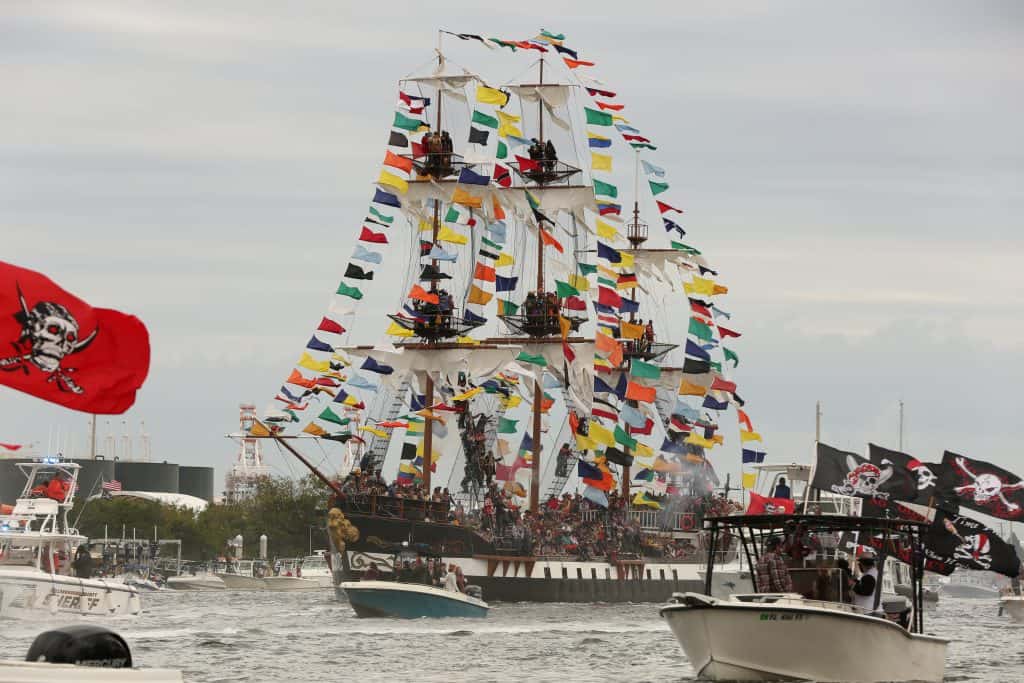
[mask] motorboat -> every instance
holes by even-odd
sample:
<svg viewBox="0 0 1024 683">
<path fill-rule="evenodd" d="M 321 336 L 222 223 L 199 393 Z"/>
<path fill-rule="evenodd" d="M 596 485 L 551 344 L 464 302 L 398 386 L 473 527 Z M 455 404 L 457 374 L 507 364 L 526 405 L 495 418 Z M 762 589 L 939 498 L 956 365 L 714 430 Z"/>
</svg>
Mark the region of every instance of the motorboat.
<svg viewBox="0 0 1024 683">
<path fill-rule="evenodd" d="M 319 586 L 325 588 L 329 588 L 333 586 L 333 572 L 327 560 L 325 550 L 317 550 L 314 554 L 304 557 L 301 561 L 301 573 L 303 578 L 314 579 L 318 582 Z"/>
<path fill-rule="evenodd" d="M 1024 596 L 1017 594 L 1008 594 L 1000 597 L 999 602 L 999 613 L 1007 615 L 1015 622 L 1024 622 Z"/>
<path fill-rule="evenodd" d="M 226 588 L 224 581 L 213 571 L 204 566 L 193 565 L 184 573 L 169 577 L 166 582 L 167 588 L 177 590 L 222 590 Z"/>
<path fill-rule="evenodd" d="M 331 586 L 331 577 L 325 558 L 321 555 L 302 558 L 281 558 L 275 561 L 273 574 L 269 574 L 264 581 L 267 590 L 278 591 L 318 590 Z M 320 566 L 316 565 L 319 559 Z M 310 565 L 307 569 L 307 561 Z"/>
<path fill-rule="evenodd" d="M 920 533 L 925 524 L 906 520 L 824 515 L 791 515 L 769 514 L 706 518 L 710 534 L 708 574 L 705 593 L 678 593 L 660 611 L 699 676 L 711 680 L 796 680 L 873 682 L 888 681 L 943 681 L 948 640 L 924 634 L 920 580 L 923 573 L 923 556 L 920 552 Z M 832 536 L 844 532 L 857 532 L 869 536 L 881 536 L 886 548 L 906 544 L 921 561 L 912 572 L 912 600 L 897 595 L 883 600 L 881 580 L 876 582 L 874 609 L 865 610 L 843 602 L 808 598 L 817 580 L 840 583 L 843 571 L 825 559 L 809 571 L 790 572 L 796 593 L 737 593 L 726 599 L 710 597 L 716 540 L 723 534 L 739 537 L 756 582 L 760 547 L 769 537 L 782 533 L 791 519 L 812 535 Z"/>
<path fill-rule="evenodd" d="M 489 605 L 481 599 L 462 593 L 428 585 L 372 580 L 370 581 L 345 582 L 341 584 L 356 615 L 361 618 L 385 617 L 414 619 L 448 617 L 479 618 L 488 616 Z"/>
<path fill-rule="evenodd" d="M 264 578 L 269 572 L 265 562 L 258 560 L 247 560 L 242 559 L 231 561 L 223 571 L 219 571 L 214 574 L 223 582 L 225 590 L 263 590 L 267 588 Z"/>
<path fill-rule="evenodd" d="M 181 683 L 183 679 L 180 670 L 135 668 L 128 646 L 120 636 L 111 631 L 94 626 L 78 625 L 54 629 L 38 635 L 30 647 L 25 660 L 0 660 L 0 683 L 49 683 L 57 680 L 69 683 L 90 682 L 115 683 L 126 682 Z"/>
<path fill-rule="evenodd" d="M 997 600 L 1000 596 L 1000 590 L 993 576 L 987 572 L 982 572 L 962 570 L 943 580 L 940 584 L 940 589 L 941 594 L 954 598 L 978 599 L 987 600 Z"/>
<path fill-rule="evenodd" d="M 139 615 L 143 609 L 137 588 L 117 580 L 91 578 L 91 560 L 85 547 L 86 538 L 68 523 L 67 515 L 73 506 L 80 465 L 57 458 L 44 458 L 29 462 L 16 463 L 26 477 L 24 489 L 11 510 L 0 516 L 0 616 L 52 616 L 61 614 L 79 616 Z M 79 576 L 72 575 L 73 568 Z"/>
</svg>

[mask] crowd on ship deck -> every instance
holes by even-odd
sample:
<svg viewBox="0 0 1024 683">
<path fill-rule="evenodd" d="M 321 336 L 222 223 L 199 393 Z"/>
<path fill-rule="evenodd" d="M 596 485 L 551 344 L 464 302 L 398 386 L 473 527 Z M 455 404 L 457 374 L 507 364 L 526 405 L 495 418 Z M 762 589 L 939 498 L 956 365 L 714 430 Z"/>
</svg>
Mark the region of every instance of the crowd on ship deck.
<svg viewBox="0 0 1024 683">
<path fill-rule="evenodd" d="M 364 504 L 370 496 L 430 504 L 425 517 L 436 522 L 445 522 L 474 529 L 503 553 L 539 556 L 569 556 L 584 560 L 620 556 L 660 556 L 673 559 L 689 559 L 700 552 L 690 539 L 677 539 L 644 533 L 637 518 L 628 514 L 627 500 L 616 490 L 608 492 L 608 509 L 576 493 L 549 497 L 535 514 L 520 506 L 518 498 L 494 481 L 485 487 L 482 507 L 469 511 L 444 487 L 435 487 L 429 492 L 419 483 L 404 484 L 397 480 L 387 484 L 378 471 L 365 473 L 356 469 L 341 485 L 342 493 L 354 504 Z M 742 508 L 739 504 L 721 495 L 675 496 L 667 513 L 689 512 L 694 515 L 694 528 L 699 529 L 704 516 L 727 515 Z"/>
</svg>

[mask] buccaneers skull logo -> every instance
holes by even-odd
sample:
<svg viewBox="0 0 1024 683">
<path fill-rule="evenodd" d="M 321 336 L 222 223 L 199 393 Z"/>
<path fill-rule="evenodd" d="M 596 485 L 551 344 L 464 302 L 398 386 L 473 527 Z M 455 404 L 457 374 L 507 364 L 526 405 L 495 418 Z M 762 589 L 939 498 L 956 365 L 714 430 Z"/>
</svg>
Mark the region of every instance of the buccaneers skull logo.
<svg viewBox="0 0 1024 683">
<path fill-rule="evenodd" d="M 1024 482 L 1018 482 L 1014 484 L 1008 484 L 994 474 L 985 472 L 976 473 L 971 470 L 963 457 L 957 457 L 954 461 L 957 467 L 970 479 L 970 483 L 955 487 L 955 491 L 959 495 L 971 494 L 975 503 L 980 506 L 1001 506 L 1008 512 L 1013 513 L 1018 511 L 1020 506 L 1006 498 L 1004 493 L 1024 488 Z"/>
<path fill-rule="evenodd" d="M 887 466 L 883 469 L 871 463 L 860 463 L 852 456 L 847 456 L 846 464 L 849 471 L 841 485 L 831 485 L 832 491 L 841 495 L 849 496 L 887 498 L 889 494 L 885 492 L 879 492 L 878 488 L 891 478 L 894 472 L 892 467 Z"/>
<path fill-rule="evenodd" d="M 17 340 L 12 343 L 16 351 L 15 355 L 0 359 L 0 370 L 10 371 L 19 369 L 27 373 L 32 365 L 47 375 L 47 381 L 54 382 L 60 390 L 80 394 L 85 390 L 75 382 L 71 375 L 76 369 L 62 366 L 65 359 L 87 347 L 98 336 L 98 327 L 83 338 L 80 333 L 79 323 L 63 305 L 41 300 L 30 309 L 20 287 L 17 287 L 20 309 L 13 316 L 21 324 L 22 330 Z"/>
</svg>

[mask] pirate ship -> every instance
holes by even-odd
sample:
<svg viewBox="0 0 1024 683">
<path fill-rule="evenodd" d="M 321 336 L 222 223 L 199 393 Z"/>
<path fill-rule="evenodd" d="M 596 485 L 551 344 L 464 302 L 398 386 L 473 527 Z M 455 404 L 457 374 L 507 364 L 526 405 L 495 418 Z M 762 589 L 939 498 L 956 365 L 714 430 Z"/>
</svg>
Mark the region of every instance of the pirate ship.
<svg viewBox="0 0 1024 683">
<path fill-rule="evenodd" d="M 357 573 L 371 562 L 388 567 L 387 545 L 403 541 L 428 545 L 436 555 L 455 559 L 490 600 L 658 600 L 704 577 L 698 559 L 670 560 L 665 546 L 699 542 L 700 508 L 718 481 L 708 453 L 727 439 L 718 417 L 735 409 L 740 428 L 728 438 L 743 446 L 743 463 L 762 461 L 759 440 L 730 375 L 740 359 L 721 342 L 736 336 L 718 299 L 728 291 L 699 250 L 680 241 L 686 234 L 664 170 L 648 158 L 657 147 L 626 119 L 616 93 L 587 72 L 596 66 L 566 44 L 564 36 L 546 31 L 526 41 L 440 31 L 435 55 L 424 69 L 401 79 L 384 161 L 352 255 L 330 306 L 277 395 L 272 423 L 258 422 L 248 430 L 251 438 L 270 438 L 299 458 L 336 491 L 332 501 L 361 533 L 335 559 L 339 573 Z M 500 518 L 488 525 L 489 507 L 538 516 L 567 492 L 580 492 L 587 503 L 575 501 L 573 515 L 612 538 L 624 527 L 642 531 L 642 544 L 597 560 L 565 554 L 573 537 L 555 548 L 529 547 Z M 288 438 L 300 435 L 356 444 L 359 478 L 343 483 L 313 467 Z M 519 77 L 497 80 L 456 64 L 444 50 L 444 39 L 461 49 L 487 48 L 498 72 L 518 69 Z M 384 296 L 385 288 L 398 306 L 380 322 L 387 340 L 351 338 L 350 329 L 367 330 L 375 311 L 360 310 L 362 300 Z M 358 488 L 369 472 L 377 483 L 397 479 L 398 491 L 423 489 L 427 501 L 376 485 Z M 620 203 L 632 183 L 631 212 Z"/>
</svg>

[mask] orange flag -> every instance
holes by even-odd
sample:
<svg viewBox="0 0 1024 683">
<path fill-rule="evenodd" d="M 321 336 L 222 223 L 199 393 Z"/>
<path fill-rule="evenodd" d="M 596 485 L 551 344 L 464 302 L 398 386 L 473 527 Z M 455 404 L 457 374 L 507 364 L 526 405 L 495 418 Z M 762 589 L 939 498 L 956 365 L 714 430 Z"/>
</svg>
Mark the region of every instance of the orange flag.
<svg viewBox="0 0 1024 683">
<path fill-rule="evenodd" d="M 495 269 L 482 263 L 477 263 L 475 269 L 474 278 L 482 281 L 491 282 L 496 282 L 496 276 Z"/>
<path fill-rule="evenodd" d="M 472 208 L 481 208 L 482 204 L 482 199 L 471 194 L 460 187 L 456 187 L 452 197 L 452 203 L 455 203 Z"/>
<path fill-rule="evenodd" d="M 652 387 L 648 387 L 629 381 L 627 387 L 625 396 L 627 400 L 634 400 L 649 403 L 655 402 L 656 396 L 656 389 Z"/>
<path fill-rule="evenodd" d="M 645 326 L 630 323 L 623 320 L 620 325 L 622 337 L 628 339 L 640 339 L 644 337 L 645 330 Z"/>
<path fill-rule="evenodd" d="M 387 151 L 385 156 L 384 165 L 399 169 L 410 173 L 413 166 L 412 160 L 404 158 L 389 151 Z"/>
<path fill-rule="evenodd" d="M 560 253 L 564 253 L 563 245 L 552 235 L 542 228 L 539 228 L 540 237 L 544 245 L 553 247 Z"/>
<path fill-rule="evenodd" d="M 498 200 L 497 197 L 493 197 L 493 204 L 494 216 L 495 220 L 504 220 L 506 216 L 502 206 Z"/>
<path fill-rule="evenodd" d="M 316 384 L 315 380 L 306 378 L 297 370 L 293 369 L 286 382 L 287 383 L 307 388 L 313 388 Z"/>
<path fill-rule="evenodd" d="M 681 382 L 679 389 L 679 395 L 688 396 L 704 396 L 707 391 L 706 387 L 690 383 L 684 379 Z"/>
<path fill-rule="evenodd" d="M 409 293 L 409 298 L 436 305 L 439 304 L 439 299 L 438 295 L 430 293 L 423 289 L 420 285 L 416 284 L 412 288 Z"/>
</svg>

